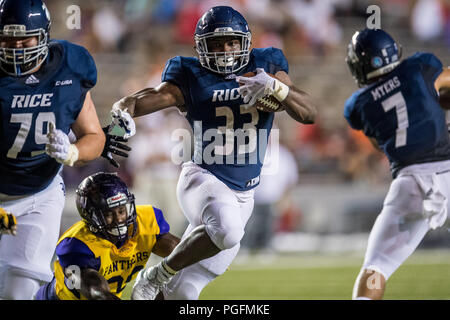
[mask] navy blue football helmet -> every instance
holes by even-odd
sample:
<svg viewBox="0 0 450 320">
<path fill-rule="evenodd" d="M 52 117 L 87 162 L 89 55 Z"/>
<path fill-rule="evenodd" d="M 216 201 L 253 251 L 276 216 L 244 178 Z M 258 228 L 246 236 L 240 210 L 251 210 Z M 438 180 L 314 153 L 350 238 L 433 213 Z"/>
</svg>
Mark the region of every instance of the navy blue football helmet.
<svg viewBox="0 0 450 320">
<path fill-rule="evenodd" d="M 121 243 L 122 244 L 136 233 L 137 226 L 136 219 L 137 215 L 135 205 L 135 197 L 129 190 L 126 184 L 114 173 L 108 173 L 100 172 L 86 178 L 81 182 L 76 191 L 76 204 L 79 214 L 89 227 L 92 232 L 99 235 L 115 244 Z M 118 206 L 125 206 L 127 213 L 127 217 L 125 222 L 121 224 L 113 223 L 108 225 L 103 215 Z"/>
<path fill-rule="evenodd" d="M 7 74 L 13 76 L 22 76 L 34 72 L 36 68 L 43 63 L 48 54 L 48 46 L 50 26 L 51 24 L 49 11 L 44 3 L 40 0 L 1 0 L 0 5 L 0 38 L 9 38 L 7 39 L 36 37 L 38 41 L 36 46 L 25 48 L 10 47 L 8 48 L 0 47 L 0 69 Z"/>
<path fill-rule="evenodd" d="M 201 65 L 207 69 L 217 73 L 224 74 L 234 73 L 238 71 L 248 64 L 250 51 L 251 39 L 251 33 L 246 20 L 239 12 L 228 6 L 216 6 L 205 12 L 198 22 L 195 30 L 194 39 L 197 51 Z M 240 40 L 241 47 L 239 51 L 225 52 L 213 52 L 208 49 L 207 40 L 214 37 L 224 37 L 224 36 L 236 38 Z"/>
<path fill-rule="evenodd" d="M 357 32 L 353 35 L 348 47 L 346 61 L 351 72 L 357 83 L 361 86 L 366 85 L 373 81 L 377 78 L 392 71 L 400 63 L 401 53 L 401 48 L 388 33 L 380 29 L 369 29 L 365 29 Z"/>
</svg>

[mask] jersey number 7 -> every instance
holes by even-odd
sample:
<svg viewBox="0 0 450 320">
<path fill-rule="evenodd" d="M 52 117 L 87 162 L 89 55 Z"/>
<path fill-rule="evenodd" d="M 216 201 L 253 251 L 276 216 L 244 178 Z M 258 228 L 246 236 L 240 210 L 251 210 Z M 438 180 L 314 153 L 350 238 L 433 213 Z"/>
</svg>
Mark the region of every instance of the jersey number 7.
<svg viewBox="0 0 450 320">
<path fill-rule="evenodd" d="M 397 125 L 395 145 L 396 148 L 401 147 L 406 145 L 407 141 L 407 129 L 409 125 L 407 109 L 406 102 L 401 92 L 399 92 L 381 102 L 383 108 L 385 112 L 387 112 L 394 108 L 396 109 L 397 121 Z"/>
</svg>

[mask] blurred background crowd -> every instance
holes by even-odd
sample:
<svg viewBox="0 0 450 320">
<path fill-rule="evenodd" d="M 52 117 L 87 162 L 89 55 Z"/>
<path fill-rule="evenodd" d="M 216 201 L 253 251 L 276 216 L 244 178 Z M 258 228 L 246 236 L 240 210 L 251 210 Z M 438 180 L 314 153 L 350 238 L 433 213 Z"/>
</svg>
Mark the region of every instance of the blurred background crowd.
<svg viewBox="0 0 450 320">
<path fill-rule="evenodd" d="M 201 14 L 214 5 L 230 5 L 243 14 L 252 29 L 252 47 L 274 46 L 283 50 L 289 62 L 290 76 L 296 85 L 312 95 L 318 103 L 318 121 L 313 125 L 303 126 L 282 113 L 275 115 L 275 125 L 279 130 L 280 143 L 278 156 L 267 161 L 278 161 L 278 170 L 263 175 L 255 197 L 256 207 L 243 245 L 250 250 L 347 250 L 364 248 L 367 235 L 380 208 L 391 179 L 388 164 L 383 155 L 375 150 L 361 133 L 350 129 L 342 115 L 345 101 L 357 87 L 348 70 L 345 61 L 347 44 L 355 31 L 366 27 L 368 5 L 378 5 L 381 10 L 381 27 L 393 35 L 403 48 L 403 58 L 417 51 L 429 51 L 438 56 L 445 65 L 450 65 L 450 0 L 399 0 L 381 1 L 369 0 L 236 0 L 226 1 L 204 0 L 46 0 L 53 20 L 51 32 L 52 38 L 62 38 L 85 46 L 95 57 L 99 74 L 97 86 L 91 91 L 103 126 L 109 122 L 109 111 L 113 103 L 120 98 L 143 88 L 158 85 L 166 60 L 176 55 L 195 56 L 193 37 L 195 26 Z M 174 147 L 180 143 L 172 135 L 177 128 L 188 128 L 188 123 L 174 107 L 138 119 L 137 135 L 128 142 L 133 149 L 128 159 L 120 159 L 119 175 L 127 181 L 136 195 L 138 203 L 150 203 L 163 209 L 175 233 L 181 234 L 185 226 L 185 220 L 177 204 L 175 189 L 180 167 L 171 160 Z M 100 170 L 110 171 L 117 170 L 100 158 L 84 168 L 64 168 L 64 176 L 69 194 L 66 206 L 66 217 L 76 216 L 70 194 L 82 179 L 87 175 Z M 447 229 L 425 238 L 423 246 L 449 245 Z M 80 28 L 70 29 L 73 5 L 80 7 Z"/>
</svg>

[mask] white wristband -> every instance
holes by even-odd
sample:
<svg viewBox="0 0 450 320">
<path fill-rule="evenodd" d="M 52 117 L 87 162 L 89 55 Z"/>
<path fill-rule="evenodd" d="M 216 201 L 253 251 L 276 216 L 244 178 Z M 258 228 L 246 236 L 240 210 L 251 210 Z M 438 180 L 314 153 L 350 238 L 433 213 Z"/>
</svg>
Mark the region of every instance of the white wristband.
<svg viewBox="0 0 450 320">
<path fill-rule="evenodd" d="M 290 89 L 289 86 L 288 86 L 282 82 L 276 79 L 275 80 L 274 87 L 274 91 L 272 95 L 280 102 L 284 101 L 288 95 Z"/>
<path fill-rule="evenodd" d="M 166 272 L 167 271 L 169 274 L 174 275 L 179 271 L 177 271 L 173 269 L 169 266 L 168 265 L 166 261 L 166 259 L 164 259 L 161 264 L 163 268 Z"/>
<path fill-rule="evenodd" d="M 77 147 L 73 144 L 70 144 L 68 152 L 68 156 L 66 160 L 62 161 L 64 165 L 73 166 L 74 164 L 78 159 L 79 155 L 79 151 Z"/>
</svg>

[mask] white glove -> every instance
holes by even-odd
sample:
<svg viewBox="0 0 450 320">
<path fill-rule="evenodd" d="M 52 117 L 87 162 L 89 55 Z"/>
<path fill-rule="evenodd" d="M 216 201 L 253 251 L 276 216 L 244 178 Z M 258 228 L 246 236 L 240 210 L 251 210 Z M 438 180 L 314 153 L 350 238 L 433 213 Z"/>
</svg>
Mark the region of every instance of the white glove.
<svg viewBox="0 0 450 320">
<path fill-rule="evenodd" d="M 244 98 L 243 102 L 246 104 L 252 105 L 256 103 L 257 100 L 265 96 L 272 95 L 281 102 L 285 99 L 289 91 L 289 87 L 280 81 L 274 78 L 269 75 L 261 68 L 256 68 L 257 74 L 253 77 L 236 77 L 236 81 L 241 84 L 243 84 L 239 89 L 240 93 Z"/>
<path fill-rule="evenodd" d="M 112 123 L 113 123 L 118 126 L 125 130 L 125 133 L 123 137 L 124 139 L 128 139 L 136 134 L 136 126 L 134 121 L 132 117 L 127 111 L 129 109 L 125 108 L 123 111 L 120 107 L 122 104 L 122 100 L 120 100 L 115 103 L 114 104 L 111 111 Z"/>
<path fill-rule="evenodd" d="M 73 144 L 71 144 L 68 135 L 62 131 L 56 128 L 55 123 L 49 122 L 49 131 L 47 135 L 49 141 L 46 145 L 45 151 L 49 156 L 54 158 L 56 161 L 65 165 L 72 166 L 78 160 L 79 154 L 78 148 Z"/>
</svg>

